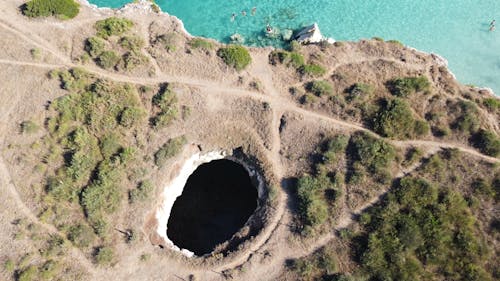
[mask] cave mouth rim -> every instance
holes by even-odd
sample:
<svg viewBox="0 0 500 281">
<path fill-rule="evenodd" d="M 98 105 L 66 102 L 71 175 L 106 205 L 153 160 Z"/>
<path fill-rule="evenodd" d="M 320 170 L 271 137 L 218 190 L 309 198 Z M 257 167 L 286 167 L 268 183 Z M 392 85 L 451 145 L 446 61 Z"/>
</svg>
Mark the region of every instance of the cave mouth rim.
<svg viewBox="0 0 500 281">
<path fill-rule="evenodd" d="M 250 154 L 244 153 L 238 149 L 233 149 L 229 153 L 225 150 L 203 152 L 199 151 L 177 162 L 181 167 L 180 171 L 176 171 L 174 176 L 163 186 L 162 199 L 162 204 L 156 210 L 156 237 L 160 237 L 156 244 L 166 249 L 176 251 L 189 258 L 193 258 L 201 260 L 206 260 L 215 257 L 218 259 L 236 255 L 249 247 L 253 242 L 255 237 L 263 234 L 262 230 L 268 227 L 270 219 L 275 213 L 270 209 L 273 205 L 270 199 L 270 179 L 266 173 L 259 158 Z M 167 231 L 172 209 L 175 202 L 182 194 L 188 179 L 200 166 L 218 160 L 227 160 L 235 163 L 243 167 L 251 182 L 251 186 L 256 189 L 256 205 L 244 224 L 234 232 L 230 238 L 214 246 L 212 250 L 202 255 L 197 255 L 188 249 L 181 248 L 172 241 L 168 236 Z M 177 180 L 177 184 L 186 166 L 189 173 L 185 175 L 185 180 L 180 179 L 182 186 L 180 193 L 172 198 L 168 192 Z M 165 201 L 171 201 L 171 206 L 165 206 Z M 165 222 L 163 228 L 161 221 Z"/>
</svg>

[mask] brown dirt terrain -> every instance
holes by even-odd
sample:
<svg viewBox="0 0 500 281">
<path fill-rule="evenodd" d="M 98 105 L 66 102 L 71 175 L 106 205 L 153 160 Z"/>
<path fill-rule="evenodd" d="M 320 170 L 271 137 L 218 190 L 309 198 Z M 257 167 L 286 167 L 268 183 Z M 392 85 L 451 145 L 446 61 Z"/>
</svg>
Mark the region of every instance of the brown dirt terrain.
<svg viewBox="0 0 500 281">
<path fill-rule="evenodd" d="M 385 83 L 397 77 L 425 75 L 431 83 L 432 93 L 408 97 L 412 113 L 419 118 L 427 120 L 430 114 L 442 113 L 431 121 L 431 129 L 451 126 L 460 113 L 459 101 L 475 102 L 480 127 L 500 135 L 500 112 L 486 109 L 481 101 L 492 96 L 485 91 L 460 85 L 434 56 L 394 44 L 368 40 L 325 46 L 305 46 L 300 50 L 307 62 L 316 63 L 326 68 L 326 74 L 314 78 L 302 75 L 290 67 L 268 64 L 271 48 L 249 49 L 253 63 L 245 70 L 238 72 L 227 66 L 216 54 L 216 49 L 204 51 L 191 48 L 187 43 L 192 38 L 182 33 L 182 27 L 176 19 L 134 8 L 119 11 L 95 10 L 84 5 L 76 19 L 61 21 L 53 18 L 29 19 L 21 15 L 18 8 L 24 1 L 10 0 L 0 6 L 0 130 L 0 222 L 5 226 L 0 229 L 0 264 L 13 259 L 21 270 L 31 264 L 39 265 L 43 257 L 39 252 L 50 235 L 66 235 L 60 229 L 42 219 L 45 174 L 37 169 L 42 154 L 35 154 L 37 141 L 49 133 L 45 130 L 49 104 L 69 92 L 62 89 L 59 81 L 48 77 L 50 70 L 81 68 L 101 79 L 150 88 L 139 96 L 148 113 L 154 112 L 150 102 L 154 93 L 163 84 L 169 84 L 177 94 L 179 105 L 189 109 L 189 113 L 162 129 L 143 128 L 135 131 L 132 142 L 137 143 L 145 163 L 143 169 L 155 187 L 151 200 L 133 206 L 122 200 L 120 210 L 112 217 L 115 230 L 105 242 L 113 247 L 117 257 L 110 266 L 95 265 L 93 248 L 79 248 L 70 244 L 60 257 L 65 269 L 61 273 L 61 279 L 86 280 L 192 280 L 227 280 L 292 280 L 296 277 L 284 271 L 287 260 L 309 255 L 328 243 L 340 248 L 348 247 L 337 239 L 336 232 L 352 224 L 362 211 L 376 203 L 390 188 L 374 188 L 364 193 L 365 185 L 350 189 L 346 187 L 331 225 L 320 230 L 313 237 L 304 238 L 293 231 L 297 218 L 293 179 L 312 172 L 313 156 L 319 144 L 327 137 L 341 134 L 351 135 L 358 131 L 366 132 L 378 139 L 382 137 L 373 132 L 361 106 L 346 102 L 346 89 L 359 82 L 374 86 L 374 94 L 365 104 L 377 103 L 378 99 L 392 97 Z M 148 238 L 152 236 L 151 218 L 158 205 L 162 189 L 177 173 L 184 160 L 197 151 L 242 149 L 246 154 L 255 158 L 269 184 L 277 186 L 276 197 L 262 224 L 262 229 L 227 256 L 189 259 L 169 249 L 161 249 Z M 93 62 L 81 62 L 85 40 L 95 33 L 93 25 L 97 21 L 114 15 L 131 19 L 135 23 L 132 33 L 143 38 L 147 45 L 140 51 L 150 59 L 145 66 L 132 71 L 102 69 Z M 458 149 L 472 161 L 499 164 L 499 159 L 485 154 L 470 145 L 468 134 L 452 130 L 446 137 L 431 133 L 414 139 L 385 139 L 401 154 L 411 148 L 418 148 L 423 151 L 422 157 L 429 157 L 444 148 Z M 305 83 L 319 79 L 325 80 L 332 85 L 334 94 L 328 97 L 318 97 L 311 103 L 301 104 L 300 97 L 290 94 L 290 87 L 295 87 L 306 93 Z M 179 155 L 170 160 L 161 168 L 154 165 L 153 155 L 167 140 L 184 134 L 189 143 Z M 391 169 L 392 177 L 398 178 L 419 168 L 419 162 L 406 167 L 396 163 Z M 132 244 L 126 243 L 119 230 L 137 228 L 140 237 Z M 40 125 L 41 129 L 32 134 L 22 134 L 20 124 L 28 119 Z M 167 50 L 156 41 L 160 35 L 171 35 L 175 49 Z M 0 274 L 1 280 L 13 280 L 16 275 L 2 267 Z M 341 269 L 352 269 L 351 262 L 341 259 Z M 76 220 L 85 220 L 80 210 L 69 216 Z M 56 170 L 58 163 L 47 163 L 45 170 Z M 133 187 L 124 185 L 123 194 Z M 347 159 L 338 165 L 348 167 Z M 35 57 L 32 50 L 40 53 Z M 259 87 L 252 86 L 257 80 Z"/>
</svg>

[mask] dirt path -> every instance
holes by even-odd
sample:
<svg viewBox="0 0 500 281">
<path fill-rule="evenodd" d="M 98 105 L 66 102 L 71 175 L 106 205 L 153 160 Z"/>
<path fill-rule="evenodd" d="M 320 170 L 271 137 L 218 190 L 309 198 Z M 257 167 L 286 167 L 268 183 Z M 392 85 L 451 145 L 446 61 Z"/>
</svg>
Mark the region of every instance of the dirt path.
<svg viewBox="0 0 500 281">
<path fill-rule="evenodd" d="M 349 130 L 364 131 L 376 136 L 381 137 L 359 124 L 351 123 L 314 111 L 310 111 L 299 106 L 294 102 L 279 95 L 279 93 L 273 86 L 265 85 L 269 90 L 270 95 L 264 95 L 229 85 L 225 85 L 218 82 L 166 75 L 162 74 L 152 78 L 136 78 L 116 73 L 111 73 L 98 68 L 94 66 L 83 66 L 87 71 L 93 74 L 115 81 L 136 84 L 154 84 L 166 82 L 180 83 L 201 88 L 208 88 L 219 92 L 224 95 L 235 97 L 246 97 L 269 103 L 274 112 L 278 112 L 282 113 L 288 111 L 296 112 L 308 117 L 320 119 Z M 399 147 L 416 146 L 421 147 L 454 148 L 466 153 L 479 157 L 489 162 L 498 163 L 500 159 L 485 155 L 471 148 L 466 147 L 460 144 L 423 140 L 387 140 L 387 141 L 394 145 Z M 71 63 L 63 64 L 54 64 L 16 61 L 12 60 L 0 59 L 0 64 L 6 64 L 37 67 L 52 69 L 66 67 L 70 68 L 82 66 Z M 272 147 L 279 147 L 277 146 L 279 136 L 273 135 L 273 143 Z M 273 116 L 273 128 L 281 117 Z M 260 81 L 266 81 L 265 78 Z"/>
</svg>

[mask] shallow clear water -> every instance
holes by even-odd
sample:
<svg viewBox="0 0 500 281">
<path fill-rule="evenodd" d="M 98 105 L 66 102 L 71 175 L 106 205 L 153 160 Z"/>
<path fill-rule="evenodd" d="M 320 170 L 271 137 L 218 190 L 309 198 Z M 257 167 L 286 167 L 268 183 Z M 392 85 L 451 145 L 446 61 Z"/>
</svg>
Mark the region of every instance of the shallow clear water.
<svg viewBox="0 0 500 281">
<path fill-rule="evenodd" d="M 198 36 L 210 37 L 227 43 L 231 34 L 238 33 L 244 36 L 246 45 L 278 45 L 264 36 L 263 31 L 267 24 L 280 29 L 293 29 L 316 22 L 324 35 L 339 40 L 356 40 L 377 36 L 386 39 L 396 39 L 407 45 L 424 51 L 437 53 L 445 57 L 449 62 L 449 67 L 462 83 L 491 88 L 500 96 L 500 0 L 494 0 L 363 0 L 240 0 L 215 1 L 211 0 L 155 0 L 163 10 L 181 19 L 189 33 Z M 100 7 L 119 7 L 130 1 L 124 0 L 89 0 Z M 497 31 L 489 32 L 489 23 L 495 17 L 498 21 Z M 252 7 L 256 8 L 255 16 L 250 15 Z M 235 20 L 231 21 L 232 13 L 236 14 Z M 247 15 L 242 16 L 243 9 Z"/>
</svg>

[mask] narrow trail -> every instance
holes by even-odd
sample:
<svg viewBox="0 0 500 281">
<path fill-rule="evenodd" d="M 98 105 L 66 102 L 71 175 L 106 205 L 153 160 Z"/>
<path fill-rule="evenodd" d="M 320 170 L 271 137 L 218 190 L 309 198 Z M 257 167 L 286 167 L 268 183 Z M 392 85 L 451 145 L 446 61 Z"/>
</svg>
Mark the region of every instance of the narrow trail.
<svg viewBox="0 0 500 281">
<path fill-rule="evenodd" d="M 271 90 L 271 95 L 262 95 L 255 92 L 212 81 L 194 79 L 185 77 L 179 77 L 162 74 L 148 78 L 136 78 L 120 74 L 107 72 L 94 66 L 84 66 L 88 72 L 114 81 L 128 83 L 144 85 L 145 84 L 154 84 L 166 82 L 171 82 L 184 84 L 201 88 L 209 88 L 212 90 L 218 91 L 222 94 L 233 97 L 243 97 L 250 98 L 264 102 L 268 102 L 275 111 L 285 112 L 287 111 L 299 113 L 306 117 L 320 119 L 350 130 L 362 131 L 367 132 L 379 138 L 383 138 L 360 124 L 346 122 L 324 114 L 319 112 L 310 111 L 299 106 L 294 102 L 286 98 L 279 96 L 277 89 Z M 495 163 L 500 162 L 500 159 L 485 155 L 473 149 L 460 144 L 449 143 L 429 140 L 395 140 L 385 139 L 390 143 L 396 146 L 401 147 L 413 146 L 447 148 L 454 148 L 466 153 L 479 157 L 486 161 Z M 70 68 L 83 66 L 71 63 L 65 64 L 56 64 L 16 61 L 4 59 L 0 59 L 0 64 L 5 64 L 46 68 L 59 68 L 66 67 Z"/>
<path fill-rule="evenodd" d="M 71 63 L 71 60 L 66 56 L 61 54 L 60 51 L 53 47 L 43 39 L 37 35 L 24 31 L 26 30 L 21 31 L 16 28 L 12 27 L 11 23 L 6 23 L 5 21 L 0 19 L 0 27 L 14 34 L 22 39 L 27 42 L 49 53 L 56 58 L 65 63 Z"/>
<path fill-rule="evenodd" d="M 222 271 L 240 266 L 249 260 L 252 254 L 262 249 L 266 244 L 280 225 L 286 211 L 286 204 L 288 199 L 286 194 L 283 190 L 279 190 L 276 207 L 276 213 L 269 224 L 259 236 L 260 238 L 252 244 L 251 248 L 243 253 L 236 259 L 218 268 L 217 271 Z M 273 115 L 271 125 L 272 131 L 272 139 L 270 157 L 272 158 L 274 173 L 277 179 L 281 180 L 284 176 L 284 172 L 281 161 L 280 152 L 281 147 L 280 128 L 280 122 L 282 113 L 278 109 L 271 106 L 272 114 Z M 274 87 L 272 81 L 272 72 L 267 63 L 267 54 L 264 53 L 254 58 L 253 66 L 250 72 L 253 76 L 258 78 L 263 83 L 264 91 L 274 97 L 278 96 L 278 92 Z M 285 182 L 281 182 L 282 185 L 286 184 Z M 286 189 L 286 186 L 281 187 Z"/>
</svg>

